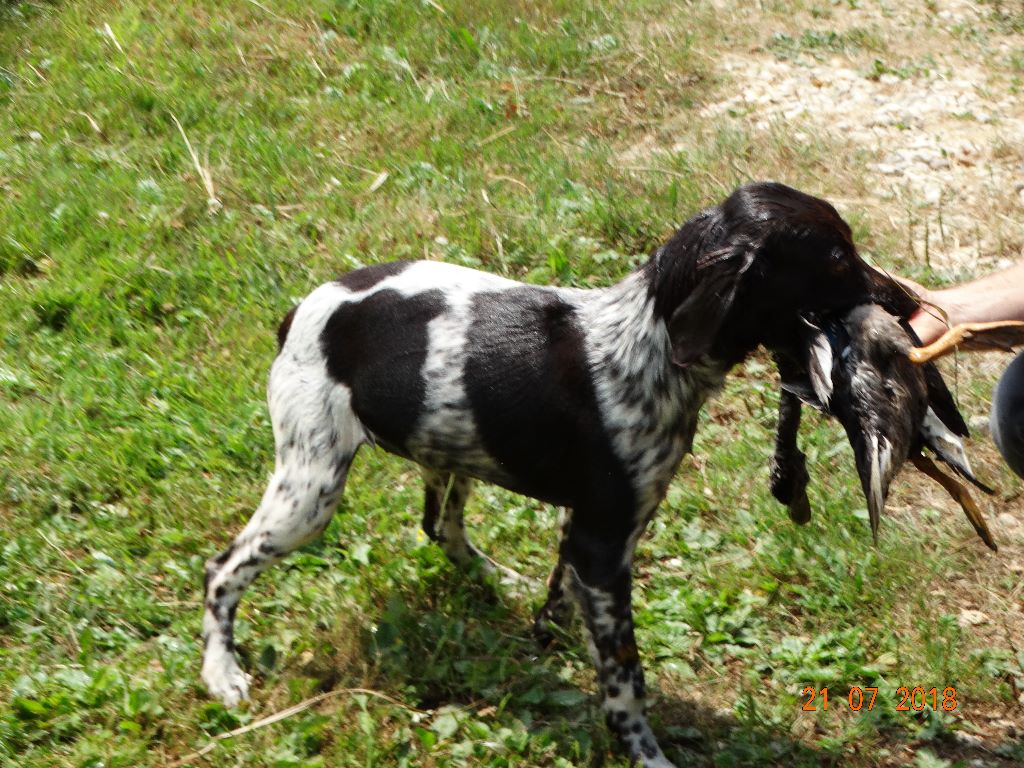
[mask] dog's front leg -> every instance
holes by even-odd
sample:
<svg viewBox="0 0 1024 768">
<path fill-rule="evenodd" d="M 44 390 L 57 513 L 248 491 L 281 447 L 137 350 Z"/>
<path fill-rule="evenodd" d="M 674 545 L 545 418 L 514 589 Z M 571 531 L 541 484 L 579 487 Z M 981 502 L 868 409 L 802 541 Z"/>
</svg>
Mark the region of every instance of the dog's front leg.
<svg viewBox="0 0 1024 768">
<path fill-rule="evenodd" d="M 631 559 L 628 538 L 589 535 L 572 525 L 565 547 L 565 575 L 580 608 L 589 636 L 589 649 L 598 673 L 607 723 L 626 748 L 632 761 L 636 761 L 646 768 L 674 768 L 659 746 L 646 718 L 644 676 L 635 640 L 631 603 Z"/>
</svg>

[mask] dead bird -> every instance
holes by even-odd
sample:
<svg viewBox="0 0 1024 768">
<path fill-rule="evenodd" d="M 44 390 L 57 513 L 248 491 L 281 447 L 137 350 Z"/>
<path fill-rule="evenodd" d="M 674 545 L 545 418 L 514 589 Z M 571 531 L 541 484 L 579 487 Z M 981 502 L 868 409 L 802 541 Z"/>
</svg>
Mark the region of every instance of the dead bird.
<svg viewBox="0 0 1024 768">
<path fill-rule="evenodd" d="M 853 448 L 858 472 L 867 501 L 872 532 L 875 537 L 891 480 L 908 458 L 921 471 L 938 482 L 961 506 L 978 535 L 993 551 L 997 548 L 979 508 L 962 482 L 942 471 L 924 452 L 925 447 L 962 477 L 989 494 L 993 491 L 973 475 L 961 440 L 969 431 L 932 359 L 964 343 L 974 349 L 1001 348 L 1024 339 L 1019 324 L 983 324 L 953 329 L 937 343 L 924 349 L 909 325 L 875 304 L 863 304 L 840 317 L 805 316 L 805 360 L 777 356 L 783 389 L 771 480 L 773 495 L 788 506 L 794 522 L 805 523 L 810 517 L 805 460 L 796 443 L 802 401 L 836 417 L 842 423 Z"/>
</svg>

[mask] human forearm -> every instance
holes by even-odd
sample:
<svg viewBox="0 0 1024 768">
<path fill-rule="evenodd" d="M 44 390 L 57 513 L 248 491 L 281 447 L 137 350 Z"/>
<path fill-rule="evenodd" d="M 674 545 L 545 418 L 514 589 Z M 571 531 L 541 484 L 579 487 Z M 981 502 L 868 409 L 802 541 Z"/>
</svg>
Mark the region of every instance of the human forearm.
<svg viewBox="0 0 1024 768">
<path fill-rule="evenodd" d="M 915 285 L 924 303 L 921 309 L 911 317 L 910 323 L 925 345 L 933 341 L 950 326 L 968 322 L 984 322 L 1000 320 L 1024 320 L 1024 259 L 1013 266 L 971 282 L 938 290 L 931 290 Z"/>
</svg>

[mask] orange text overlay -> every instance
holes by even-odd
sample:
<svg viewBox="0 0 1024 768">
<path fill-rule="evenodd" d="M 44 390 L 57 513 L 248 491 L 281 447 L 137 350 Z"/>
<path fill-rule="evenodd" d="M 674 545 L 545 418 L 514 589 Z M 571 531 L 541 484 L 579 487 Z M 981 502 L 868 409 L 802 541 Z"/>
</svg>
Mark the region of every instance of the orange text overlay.
<svg viewBox="0 0 1024 768">
<path fill-rule="evenodd" d="M 801 693 L 803 701 L 802 710 L 807 711 L 829 710 L 830 706 L 847 708 L 853 711 L 869 711 L 877 707 L 887 707 L 895 711 L 918 712 L 927 709 L 951 712 L 957 708 L 956 689 L 952 687 L 939 688 L 935 687 L 898 687 L 894 693 L 883 691 L 880 695 L 878 687 L 853 687 L 844 693 L 830 693 L 827 687 L 818 689 L 813 686 L 805 686 Z"/>
</svg>

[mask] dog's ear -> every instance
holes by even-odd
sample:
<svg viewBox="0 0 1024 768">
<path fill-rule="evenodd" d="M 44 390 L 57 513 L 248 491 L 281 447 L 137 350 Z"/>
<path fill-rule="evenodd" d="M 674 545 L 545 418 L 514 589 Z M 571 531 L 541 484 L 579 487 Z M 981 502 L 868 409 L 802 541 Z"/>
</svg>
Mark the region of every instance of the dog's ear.
<svg viewBox="0 0 1024 768">
<path fill-rule="evenodd" d="M 747 246 L 717 253 L 704 264 L 697 264 L 695 284 L 693 288 L 672 314 L 667 325 L 674 363 L 681 368 L 688 367 L 710 350 L 728 312 L 732 308 L 740 281 L 753 262 L 754 250 Z"/>
</svg>

